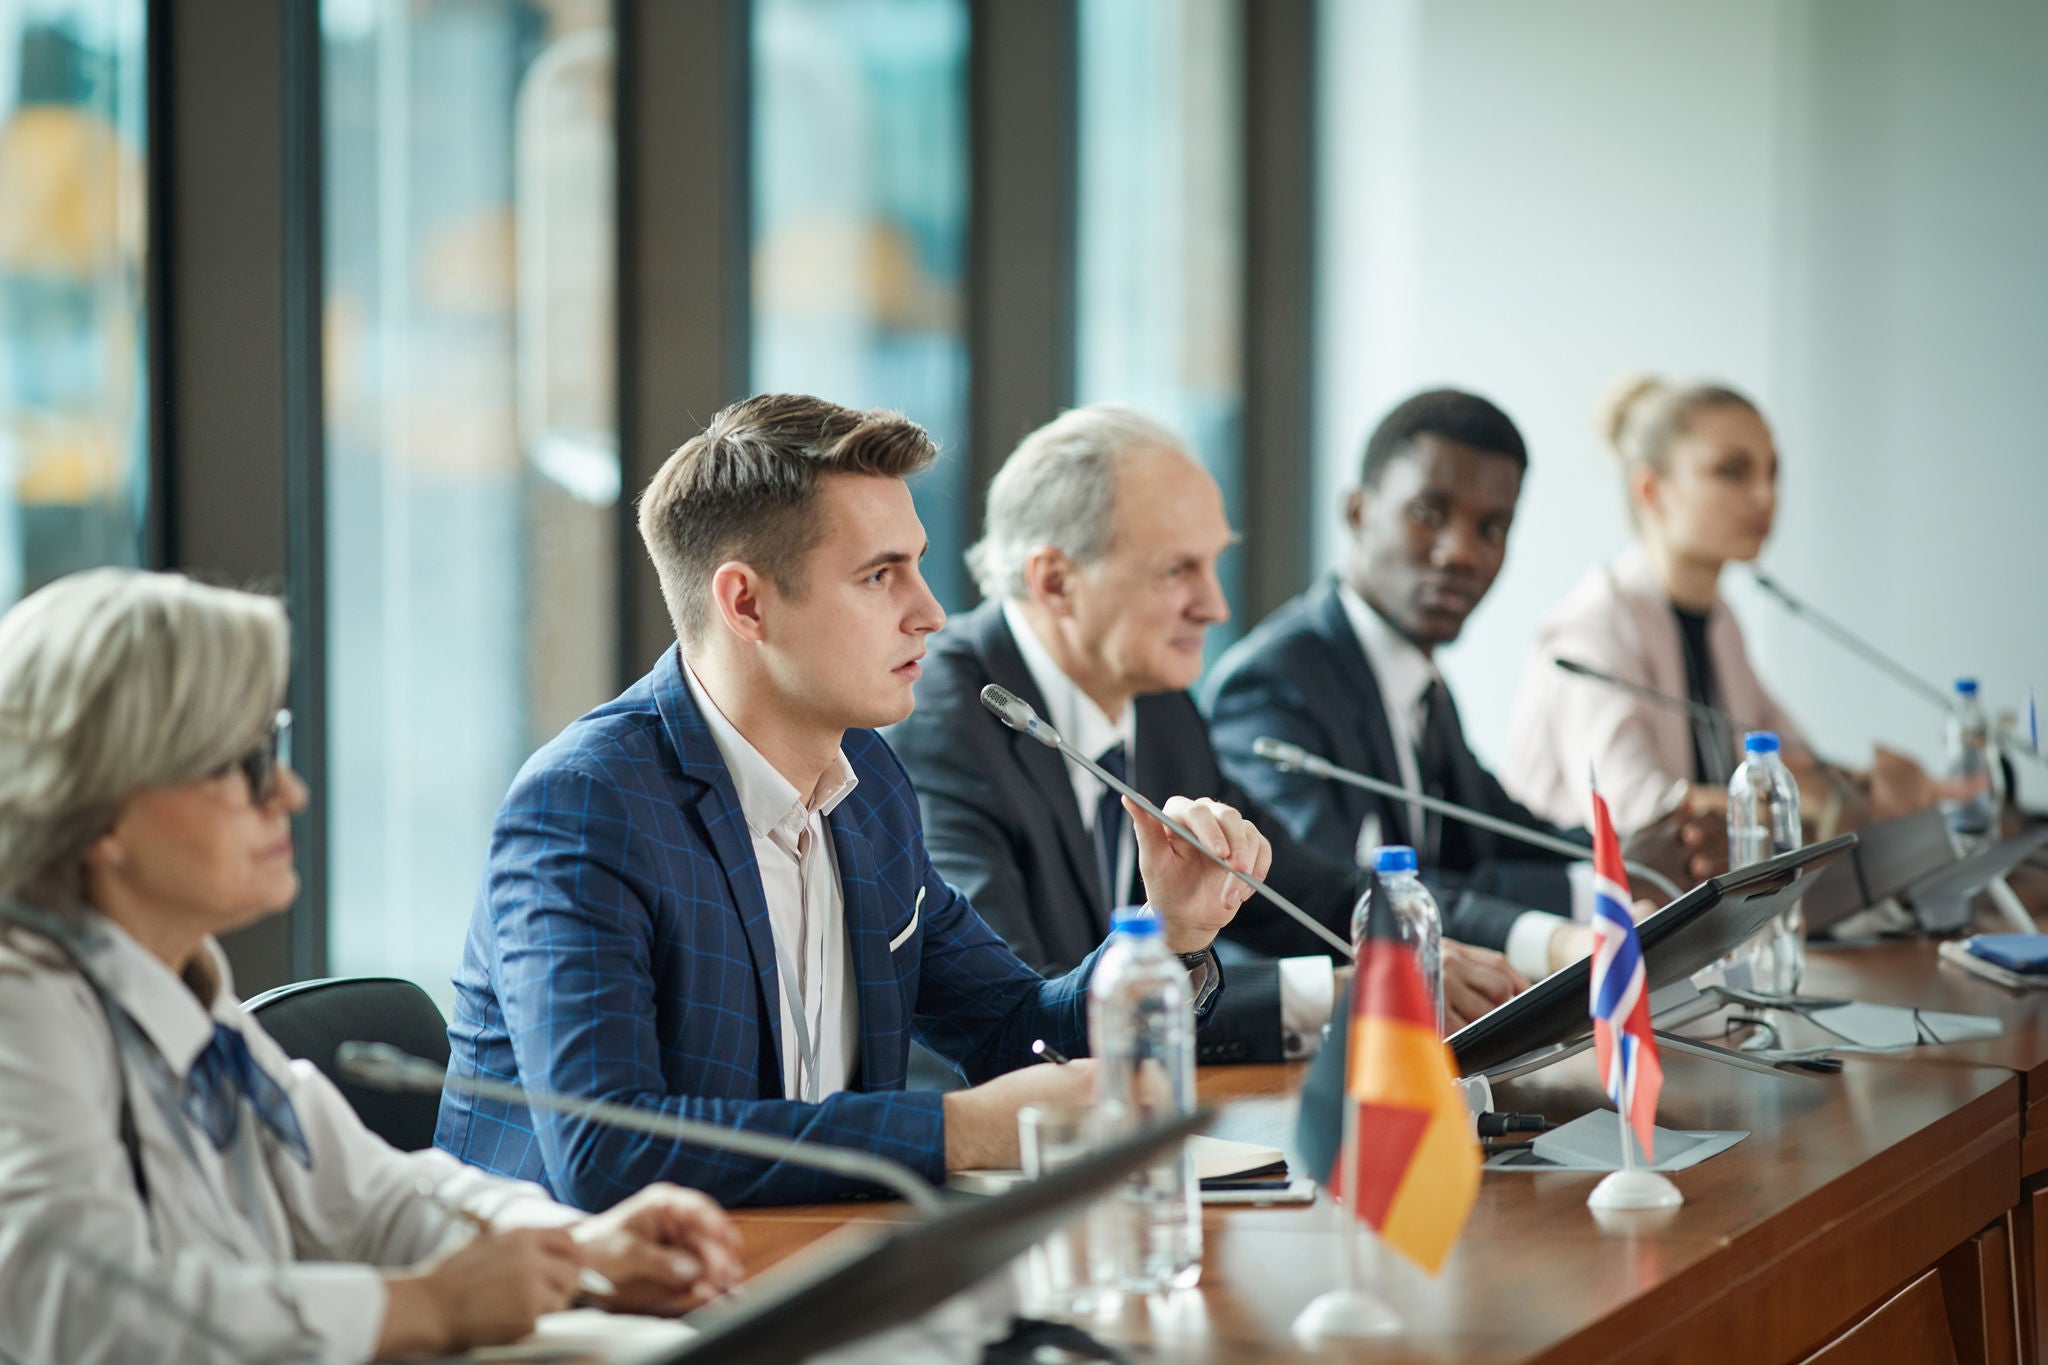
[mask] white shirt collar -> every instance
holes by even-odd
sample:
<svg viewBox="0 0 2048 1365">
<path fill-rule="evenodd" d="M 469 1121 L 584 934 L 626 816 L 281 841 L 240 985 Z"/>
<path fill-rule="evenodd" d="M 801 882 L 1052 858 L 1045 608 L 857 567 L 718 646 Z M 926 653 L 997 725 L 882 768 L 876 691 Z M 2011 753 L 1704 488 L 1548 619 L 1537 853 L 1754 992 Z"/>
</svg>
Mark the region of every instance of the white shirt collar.
<svg viewBox="0 0 2048 1365">
<path fill-rule="evenodd" d="M 1405 716 L 1412 715 L 1426 690 L 1439 676 L 1430 658 L 1382 617 L 1350 584 L 1339 578 L 1338 592 L 1343 608 L 1378 683 L 1386 710 Z"/>
<path fill-rule="evenodd" d="M 213 1039 L 215 1022 L 234 1023 L 234 992 L 226 955 L 212 938 L 205 939 L 201 951 L 209 955 L 218 985 L 211 1005 L 201 1003 L 184 980 L 113 921 L 95 913 L 85 959 L 113 1001 L 121 1006 L 150 1040 L 175 1074 L 182 1078 Z"/>
<path fill-rule="evenodd" d="M 810 802 L 745 738 L 715 704 L 685 658 L 682 674 L 731 776 L 750 831 L 757 836 L 782 835 L 792 844 L 813 816 L 826 817 L 857 787 L 858 779 L 842 749 L 835 754 L 835 767 L 824 775 Z"/>
<path fill-rule="evenodd" d="M 1046 708 L 1045 718 L 1072 746 L 1095 758 L 1114 745 L 1123 744 L 1128 764 L 1135 742 L 1135 704 L 1127 704 L 1119 721 L 1113 721 L 1059 666 L 1014 601 L 1005 601 L 1000 610 Z"/>
</svg>

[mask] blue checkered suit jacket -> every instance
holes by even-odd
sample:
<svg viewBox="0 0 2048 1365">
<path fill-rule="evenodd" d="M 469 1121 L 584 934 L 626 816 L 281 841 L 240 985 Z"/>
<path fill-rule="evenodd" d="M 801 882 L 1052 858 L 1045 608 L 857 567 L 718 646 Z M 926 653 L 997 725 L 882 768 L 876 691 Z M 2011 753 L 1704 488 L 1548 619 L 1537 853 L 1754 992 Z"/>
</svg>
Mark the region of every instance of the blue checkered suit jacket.
<svg viewBox="0 0 2048 1365">
<path fill-rule="evenodd" d="M 450 1069 L 778 1135 L 860 1148 L 895 1158 L 937 1182 L 945 1174 L 941 1095 L 903 1090 L 913 1035 L 976 1083 L 1030 1061 L 1029 1043 L 1040 1036 L 1072 1055 L 1086 1052 L 1086 985 L 1096 957 L 1049 981 L 1024 965 L 933 867 L 924 847 L 917 804 L 903 767 L 876 733 L 849 731 L 843 745 L 859 786 L 828 818 L 842 878 L 859 1004 L 861 1061 L 852 1088 L 814 1105 L 783 1098 L 778 985 L 770 923 L 750 836 L 732 781 L 670 649 L 653 671 L 618 698 L 577 720 L 522 767 L 498 815 L 456 985 Z M 728 1205 L 808 1202 L 872 1191 L 873 1186 L 787 1164 L 751 1160 L 453 1092 L 443 1096 L 436 1145 L 495 1174 L 540 1181 L 558 1200 L 599 1210 L 657 1179 L 700 1188 Z"/>
</svg>

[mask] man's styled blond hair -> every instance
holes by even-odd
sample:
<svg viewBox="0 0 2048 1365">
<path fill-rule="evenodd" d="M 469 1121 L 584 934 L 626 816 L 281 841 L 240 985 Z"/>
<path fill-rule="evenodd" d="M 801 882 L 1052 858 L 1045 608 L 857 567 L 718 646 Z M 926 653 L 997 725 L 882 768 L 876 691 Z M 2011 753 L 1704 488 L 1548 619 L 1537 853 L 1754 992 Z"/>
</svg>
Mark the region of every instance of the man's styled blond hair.
<svg viewBox="0 0 2048 1365">
<path fill-rule="evenodd" d="M 820 482 L 830 474 L 908 478 L 930 467 L 939 452 L 923 428 L 899 413 L 880 409 L 858 411 L 807 395 L 762 394 L 735 404 L 717 413 L 704 432 L 674 451 L 639 499 L 638 528 L 653 562 L 677 637 L 687 645 L 699 639 L 712 616 L 711 577 L 721 564 L 738 560 L 766 574 L 783 594 L 801 596 L 803 561 L 823 532 L 814 507 Z"/>
</svg>

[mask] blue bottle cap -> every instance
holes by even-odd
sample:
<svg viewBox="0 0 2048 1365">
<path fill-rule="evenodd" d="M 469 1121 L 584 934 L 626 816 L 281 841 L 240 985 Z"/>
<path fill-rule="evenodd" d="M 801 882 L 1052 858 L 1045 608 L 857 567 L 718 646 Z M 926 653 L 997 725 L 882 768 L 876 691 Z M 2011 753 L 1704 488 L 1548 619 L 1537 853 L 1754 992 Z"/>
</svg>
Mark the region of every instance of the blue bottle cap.
<svg viewBox="0 0 2048 1365">
<path fill-rule="evenodd" d="M 1744 749 L 1746 753 L 1777 753 L 1780 749 L 1780 738 L 1775 732 L 1760 731 L 1746 733 L 1744 737 Z"/>
<path fill-rule="evenodd" d="M 1979 687 L 1978 681 L 1974 678 L 1958 678 L 1954 684 L 1954 689 L 1957 694 L 1964 697 L 1973 697 L 1978 693 Z"/>
<path fill-rule="evenodd" d="M 1415 851 L 1411 846 L 1387 845 L 1379 848 L 1375 854 L 1374 871 L 1381 875 L 1416 872 L 1418 865 Z"/>
<path fill-rule="evenodd" d="M 1150 937 L 1161 932 L 1161 923 L 1148 905 L 1116 910 L 1112 920 L 1112 932 L 1137 937 Z"/>
</svg>

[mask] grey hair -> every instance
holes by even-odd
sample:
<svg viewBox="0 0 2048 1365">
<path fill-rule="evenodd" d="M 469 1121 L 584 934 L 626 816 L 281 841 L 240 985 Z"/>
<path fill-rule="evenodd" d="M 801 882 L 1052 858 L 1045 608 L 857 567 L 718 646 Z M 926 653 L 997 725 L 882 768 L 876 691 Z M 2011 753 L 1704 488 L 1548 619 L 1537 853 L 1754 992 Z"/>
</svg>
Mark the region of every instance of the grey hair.
<svg viewBox="0 0 2048 1365">
<path fill-rule="evenodd" d="M 1049 545 L 1084 567 L 1097 562 L 1108 552 L 1112 533 L 1116 481 L 1120 460 L 1143 450 L 1185 451 L 1185 444 L 1170 428 L 1124 404 L 1100 403 L 1070 410 L 1027 435 L 1009 456 L 989 487 L 983 538 L 967 551 L 967 564 L 986 599 L 1021 599 L 1029 593 L 1025 569 L 1032 552 Z"/>
<path fill-rule="evenodd" d="M 85 907 L 83 855 L 112 824 L 125 798 L 143 788 L 180 785 L 212 773 L 244 753 L 267 732 L 284 698 L 289 669 L 289 629 L 283 605 L 271 597 L 203 585 L 179 575 L 97 568 L 67 576 L 35 592 L 0 617 L 0 894 L 50 912 L 69 912 Z"/>
</svg>

